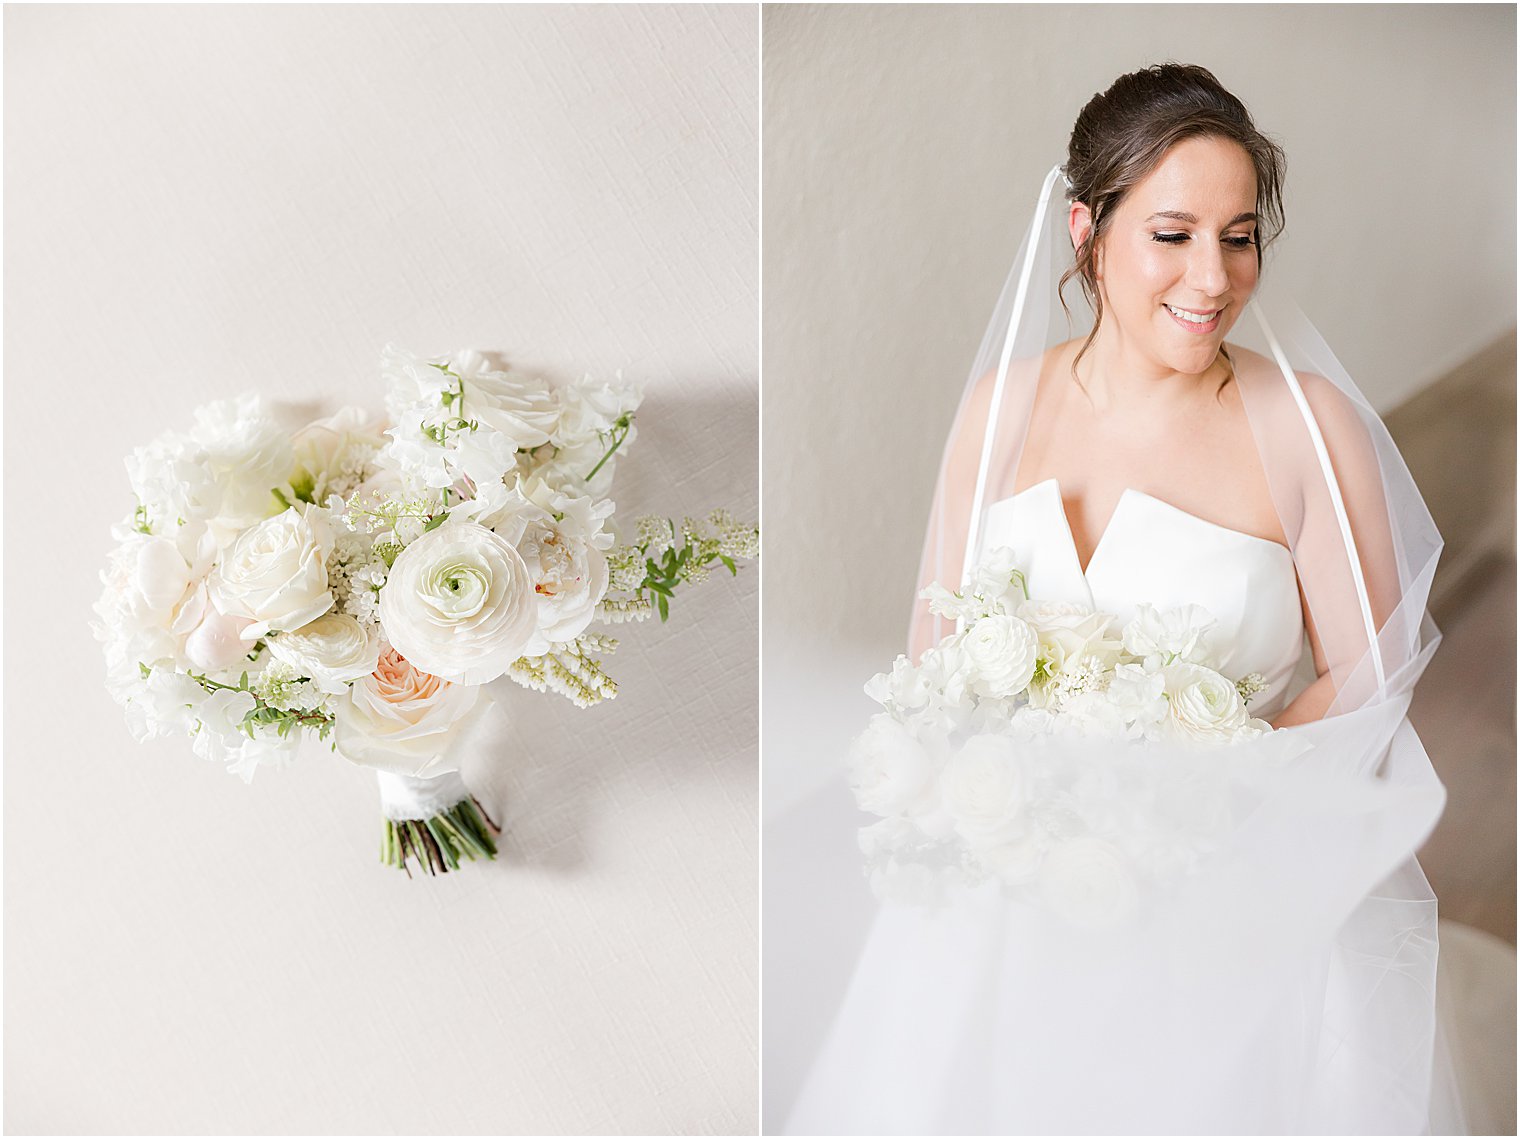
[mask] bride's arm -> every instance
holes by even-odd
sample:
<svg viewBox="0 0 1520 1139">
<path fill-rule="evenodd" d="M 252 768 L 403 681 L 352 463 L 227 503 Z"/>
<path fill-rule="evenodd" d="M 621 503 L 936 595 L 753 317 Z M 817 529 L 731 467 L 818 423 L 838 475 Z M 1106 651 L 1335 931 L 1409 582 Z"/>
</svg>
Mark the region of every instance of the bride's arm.
<svg viewBox="0 0 1520 1139">
<path fill-rule="evenodd" d="M 1299 594 L 1306 629 L 1313 656 L 1317 679 L 1306 687 L 1270 722 L 1275 729 L 1321 720 L 1333 701 L 1337 690 L 1316 628 L 1300 582 Z"/>
</svg>

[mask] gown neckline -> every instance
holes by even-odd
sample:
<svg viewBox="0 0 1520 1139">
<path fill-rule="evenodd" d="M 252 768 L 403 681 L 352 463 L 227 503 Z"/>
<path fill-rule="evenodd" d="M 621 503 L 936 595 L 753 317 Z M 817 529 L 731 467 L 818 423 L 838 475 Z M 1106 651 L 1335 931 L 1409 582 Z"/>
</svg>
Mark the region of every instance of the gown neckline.
<svg viewBox="0 0 1520 1139">
<path fill-rule="evenodd" d="M 1003 501 L 1010 502 L 1041 488 L 1051 487 L 1055 489 L 1054 507 L 1065 531 L 1069 550 L 1082 578 L 1087 581 L 1093 566 L 1097 563 L 1117 520 L 1131 496 L 1151 503 L 1197 524 L 1236 538 L 1262 544 L 1280 550 L 1291 559 L 1291 550 L 1283 543 L 1212 522 L 1164 500 L 1133 487 L 1125 487 L 1101 532 L 1085 567 L 1081 563 L 1081 559 L 1060 490 L 1059 480 L 1052 476 L 1023 489 Z"/>
</svg>

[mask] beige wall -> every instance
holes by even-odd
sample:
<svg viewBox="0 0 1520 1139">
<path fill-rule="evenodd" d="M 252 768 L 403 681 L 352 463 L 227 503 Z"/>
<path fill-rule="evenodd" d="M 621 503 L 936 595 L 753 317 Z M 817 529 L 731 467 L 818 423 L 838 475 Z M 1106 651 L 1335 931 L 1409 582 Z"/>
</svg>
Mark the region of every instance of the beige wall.
<svg viewBox="0 0 1520 1139">
<path fill-rule="evenodd" d="M 815 644 L 883 663 L 900 649 L 932 483 L 955 403 L 1046 169 L 1060 159 L 1081 104 L 1125 71 L 1172 58 L 1206 65 L 1242 99 L 1288 154 L 1287 226 L 1274 267 L 1378 408 L 1390 408 L 1512 326 L 1515 318 L 1515 13 L 1511 5 L 1268 5 L 1135 6 L 991 5 L 987 6 L 772 6 L 764 18 L 764 443 L 767 562 L 765 584 L 767 800 L 770 804 L 772 739 L 783 741 L 790 724 L 782 696 L 807 667 Z"/>
</svg>

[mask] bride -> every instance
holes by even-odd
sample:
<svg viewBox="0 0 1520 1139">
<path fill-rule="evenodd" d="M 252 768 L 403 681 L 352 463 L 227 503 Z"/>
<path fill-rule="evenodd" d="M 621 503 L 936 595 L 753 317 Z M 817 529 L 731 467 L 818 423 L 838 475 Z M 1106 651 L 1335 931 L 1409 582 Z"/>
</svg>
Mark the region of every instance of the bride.
<svg viewBox="0 0 1520 1139">
<path fill-rule="evenodd" d="M 854 783 L 862 806 L 884 817 L 861 835 L 882 905 L 830 1035 L 787 1124 L 789 1133 L 1453 1133 L 1461 1128 L 1435 1025 L 1436 902 L 1413 855 L 1440 813 L 1445 795 L 1404 712 L 1440 636 L 1424 610 L 1441 540 L 1385 428 L 1305 319 L 1262 288 L 1263 255 L 1282 227 L 1283 153 L 1206 69 L 1167 63 L 1122 77 L 1080 111 L 1064 164 L 1051 172 L 957 412 L 936 490 L 919 582 L 969 594 L 991 561 L 1023 589 L 1022 626 L 1068 646 L 1037 667 L 1042 720 L 1076 709 L 1096 656 L 1161 614 L 1203 630 L 1210 675 L 1242 682 L 1228 692 L 1166 680 L 1164 731 L 1148 732 L 1140 766 L 1115 741 L 1068 758 L 1075 776 L 1042 798 L 1034 793 L 1037 747 L 1008 750 L 990 783 L 1025 788 L 1017 827 L 975 829 L 923 764 L 857 744 Z M 924 663 L 969 620 L 943 592 L 914 606 L 908 657 L 872 684 L 890 719 L 924 703 Z M 948 765 L 990 735 L 1028 740 L 1018 717 L 959 726 Z M 1220 730 L 1235 742 L 1200 755 L 1176 741 Z M 1166 832 L 1170 842 L 1126 847 L 1116 835 Z M 936 864 L 913 860 L 928 848 L 960 853 Z"/>
</svg>

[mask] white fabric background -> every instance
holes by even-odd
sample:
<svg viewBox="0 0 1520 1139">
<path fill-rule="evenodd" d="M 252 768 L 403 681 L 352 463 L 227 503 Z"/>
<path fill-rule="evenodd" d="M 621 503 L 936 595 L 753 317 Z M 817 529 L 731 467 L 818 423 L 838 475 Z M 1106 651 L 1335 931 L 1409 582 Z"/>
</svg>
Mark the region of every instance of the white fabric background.
<svg viewBox="0 0 1520 1139">
<path fill-rule="evenodd" d="M 205 401 L 258 388 L 296 419 L 352 402 L 379 406 L 378 351 L 388 338 L 422 354 L 474 345 L 559 379 L 617 370 L 648 385 L 638 439 L 614 494 L 624 513 L 757 512 L 757 11 L 752 7 L 271 8 L 7 8 L 5 15 L 5 1125 L 7 1132 L 750 1132 L 756 1127 L 757 570 L 715 579 L 676 602 L 670 624 L 625 628 L 616 702 L 588 712 L 501 681 L 512 719 L 467 774 L 506 829 L 499 863 L 415 882 L 377 864 L 380 822 L 373 776 L 312 744 L 292 770 L 261 774 L 251 787 L 194 757 L 184 740 L 136 746 L 101 684 L 102 662 L 86 626 L 112 522 L 131 509 L 122 456 Z"/>
</svg>

